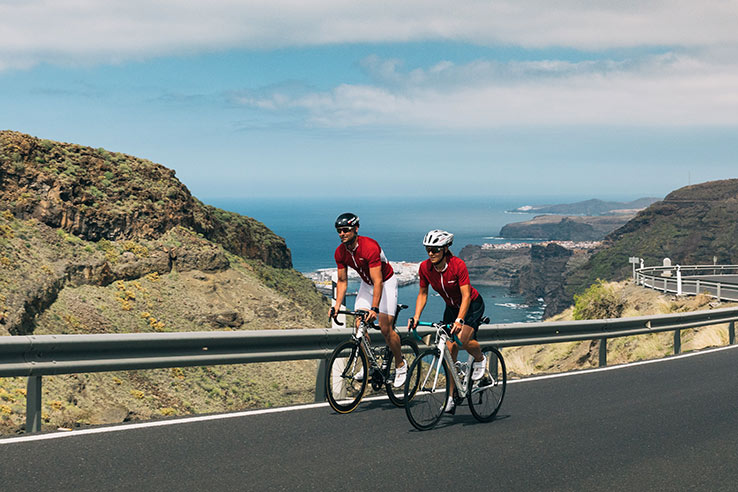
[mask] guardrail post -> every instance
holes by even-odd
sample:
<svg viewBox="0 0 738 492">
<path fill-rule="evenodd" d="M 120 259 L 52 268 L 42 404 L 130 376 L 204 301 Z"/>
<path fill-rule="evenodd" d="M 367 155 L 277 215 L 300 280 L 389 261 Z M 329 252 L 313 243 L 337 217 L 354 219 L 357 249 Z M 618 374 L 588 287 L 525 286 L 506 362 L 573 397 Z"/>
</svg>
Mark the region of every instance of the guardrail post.
<svg viewBox="0 0 738 492">
<path fill-rule="evenodd" d="M 729 344 L 731 345 L 735 344 L 735 322 L 731 321 L 728 326 L 728 330 Z"/>
<path fill-rule="evenodd" d="M 681 353 L 681 330 L 678 329 L 674 331 L 674 355 L 677 355 Z"/>
<path fill-rule="evenodd" d="M 321 359 L 319 362 L 316 376 L 315 391 L 315 396 L 314 401 L 317 403 L 325 401 L 326 389 L 326 369 L 327 363 L 326 359 Z"/>
<path fill-rule="evenodd" d="M 607 338 L 600 338 L 599 355 L 599 367 L 603 367 L 607 366 Z"/>
<path fill-rule="evenodd" d="M 26 433 L 33 433 L 41 431 L 41 406 L 42 396 L 41 392 L 42 384 L 42 376 L 28 376 L 26 397 L 27 401 L 26 410 Z"/>
</svg>

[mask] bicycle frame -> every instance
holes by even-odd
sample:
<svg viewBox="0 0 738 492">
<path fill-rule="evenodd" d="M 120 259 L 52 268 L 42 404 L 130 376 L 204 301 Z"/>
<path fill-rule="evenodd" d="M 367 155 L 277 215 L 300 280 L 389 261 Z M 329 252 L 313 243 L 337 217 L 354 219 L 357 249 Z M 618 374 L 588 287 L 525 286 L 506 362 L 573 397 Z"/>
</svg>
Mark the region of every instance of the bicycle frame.
<svg viewBox="0 0 738 492">
<path fill-rule="evenodd" d="M 371 345 L 367 336 L 367 325 L 362 320 L 355 329 L 354 334 L 351 336 L 356 340 L 357 340 L 365 352 L 369 361 L 370 368 L 377 369 L 382 369 L 378 363 Z"/>
<path fill-rule="evenodd" d="M 420 387 L 424 387 L 430 374 L 434 374 L 434 381 L 433 388 L 437 383 L 437 379 L 440 372 L 443 361 L 445 361 L 448 367 L 453 369 L 451 375 L 460 398 L 466 397 L 471 376 L 470 368 L 473 357 L 470 353 L 466 365 L 465 363 L 463 382 L 459 377 L 458 364 L 454 362 L 447 344 L 451 339 L 442 326 L 434 323 L 418 322 L 419 325 L 433 326 L 438 330 L 436 334 L 436 346 L 442 356 L 438 358 L 438 362 L 436 368 L 428 372 L 426 379 Z M 461 345 L 460 341 L 455 336 L 457 345 Z"/>
<path fill-rule="evenodd" d="M 389 359 L 393 356 L 389 348 L 389 346 L 385 345 L 385 351 L 383 363 L 380 365 L 377 359 L 375 350 L 373 349 L 368 336 L 368 329 L 375 326 L 369 324 L 361 319 L 356 325 L 352 334 L 352 339 L 356 341 L 363 349 L 367 357 L 369 365 L 368 369 L 371 371 L 373 369 L 379 372 L 382 376 L 381 383 L 386 382 L 390 376 L 390 370 L 391 364 Z M 356 315 L 357 312 L 344 311 L 342 314 L 349 314 Z M 397 305 L 402 307 L 397 309 L 398 314 L 404 305 Z M 392 329 L 397 333 L 396 329 L 393 325 Z M 378 350 L 382 350 L 380 347 Z"/>
</svg>

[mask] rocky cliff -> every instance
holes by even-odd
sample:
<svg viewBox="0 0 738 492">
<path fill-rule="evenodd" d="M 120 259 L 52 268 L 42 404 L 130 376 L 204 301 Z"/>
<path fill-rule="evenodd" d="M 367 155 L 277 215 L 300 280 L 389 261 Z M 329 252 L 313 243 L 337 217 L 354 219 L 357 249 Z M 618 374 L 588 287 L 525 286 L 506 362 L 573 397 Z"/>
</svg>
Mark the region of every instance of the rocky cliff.
<svg viewBox="0 0 738 492">
<path fill-rule="evenodd" d="M 0 135 L 0 205 L 20 219 L 33 218 L 53 228 L 59 228 L 86 241 L 138 239 L 155 239 L 176 226 L 188 228 L 221 245 L 228 251 L 248 259 L 258 259 L 269 265 L 280 268 L 291 268 L 291 255 L 282 239 L 256 220 L 206 205 L 192 196 L 187 188 L 176 178 L 173 170 L 146 160 L 120 153 L 35 138 L 18 132 L 2 131 Z"/>
<path fill-rule="evenodd" d="M 616 215 L 591 217 L 577 216 L 547 215 L 536 216 L 532 220 L 507 224 L 500 230 L 500 236 L 509 239 L 535 239 L 569 241 L 599 241 L 611 232 L 622 226 L 635 216 L 632 214 L 620 214 Z"/>
<path fill-rule="evenodd" d="M 474 283 L 509 286 L 512 278 L 516 277 L 523 266 L 530 263 L 530 247 L 514 249 L 484 249 L 479 245 L 467 245 L 460 251 L 458 256 L 465 261 L 470 277 Z"/>
<path fill-rule="evenodd" d="M 554 243 L 550 243 L 545 246 L 537 245 L 532 245 L 530 249 L 530 262 L 521 268 L 517 276 L 511 279 L 510 288 L 511 292 L 525 295 L 529 304 L 542 298 L 546 306 L 543 316 L 547 318 L 562 311 L 571 305 L 571 298 L 567 298 L 564 288 L 567 273 L 581 265 L 591 253 L 587 250 L 579 249 L 575 250 L 567 249 Z"/>
<path fill-rule="evenodd" d="M 539 245 L 517 245 L 506 248 L 486 248 L 476 245 L 468 245 L 459 252 L 459 257 L 465 261 L 473 283 L 508 286 L 511 292 L 525 296 L 528 303 L 536 303 L 541 298 L 545 304 L 544 317 L 548 317 L 558 313 L 571 305 L 571 297 L 567 297 L 565 291 L 565 279 L 570 272 L 581 266 L 593 252 L 594 248 L 590 249 L 578 244 L 565 247 L 553 242 Z"/>
</svg>

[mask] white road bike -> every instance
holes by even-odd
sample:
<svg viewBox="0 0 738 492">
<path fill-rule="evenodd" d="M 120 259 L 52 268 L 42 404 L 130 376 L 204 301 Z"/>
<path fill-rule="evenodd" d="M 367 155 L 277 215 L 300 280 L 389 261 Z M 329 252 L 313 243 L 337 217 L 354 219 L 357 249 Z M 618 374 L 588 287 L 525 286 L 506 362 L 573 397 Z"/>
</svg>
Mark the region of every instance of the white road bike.
<svg viewBox="0 0 738 492">
<path fill-rule="evenodd" d="M 481 348 L 487 360 L 484 376 L 476 382 L 471 379 L 473 357 L 470 354 L 467 362 L 454 362 L 446 343 L 451 339 L 461 347 L 461 343 L 455 335 L 451 335 L 451 324 L 419 322 L 418 326 L 428 326 L 436 329 L 435 337 L 429 348 L 419 354 L 409 368 L 405 390 L 405 409 L 408 419 L 414 427 L 420 430 L 431 430 L 442 417 L 450 393 L 451 379 L 455 384 L 452 396 L 457 407 L 466 397 L 473 417 L 482 422 L 488 422 L 494 419 L 500 408 L 505 394 L 506 384 L 506 368 L 504 360 L 499 350 L 490 346 Z M 414 336 L 419 339 L 418 331 L 413 330 Z M 482 322 L 489 322 L 488 317 Z"/>
</svg>

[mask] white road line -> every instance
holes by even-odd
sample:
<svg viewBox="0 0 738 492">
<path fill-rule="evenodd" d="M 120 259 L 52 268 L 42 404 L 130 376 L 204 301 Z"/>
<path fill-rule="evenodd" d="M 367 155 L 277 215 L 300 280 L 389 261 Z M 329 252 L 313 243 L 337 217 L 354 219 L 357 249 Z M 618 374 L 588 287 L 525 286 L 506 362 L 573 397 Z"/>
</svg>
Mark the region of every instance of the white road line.
<svg viewBox="0 0 738 492">
<path fill-rule="evenodd" d="M 305 404 L 286 407 L 252 410 L 232 413 L 190 417 L 176 419 L 128 424 L 43 434 L 34 434 L 16 437 L 0 439 L 0 445 L 65 438 L 85 435 L 115 432 L 209 421 L 285 412 L 304 410 L 329 406 L 327 402 L 321 403 Z M 667 362 L 679 359 L 703 355 L 738 348 L 738 345 L 732 345 L 672 356 L 661 359 L 647 360 L 612 366 L 547 375 L 529 377 L 521 379 L 509 380 L 508 384 L 523 383 L 558 378 L 582 375 L 598 372 L 625 369 L 637 366 Z M 370 401 L 385 400 L 388 396 L 374 396 L 376 397 L 365 398 L 361 401 Z"/>
<path fill-rule="evenodd" d="M 533 376 L 515 380 L 508 380 L 508 384 L 537 381 L 546 379 L 559 378 L 599 372 L 630 368 L 636 366 L 666 362 L 691 357 L 710 354 L 711 353 L 734 349 L 738 348 L 738 345 L 732 345 L 730 346 L 720 347 L 673 356 L 666 357 L 661 359 L 656 359 L 640 361 L 599 368 L 588 369 L 548 375 L 537 376 Z"/>
</svg>

